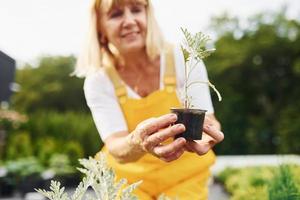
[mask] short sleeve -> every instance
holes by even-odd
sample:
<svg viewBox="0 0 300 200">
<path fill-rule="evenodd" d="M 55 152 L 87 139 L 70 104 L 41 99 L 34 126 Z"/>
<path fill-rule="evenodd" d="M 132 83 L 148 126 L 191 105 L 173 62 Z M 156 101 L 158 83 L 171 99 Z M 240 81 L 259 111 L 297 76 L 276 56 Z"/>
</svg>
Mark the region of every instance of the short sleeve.
<svg viewBox="0 0 300 200">
<path fill-rule="evenodd" d="M 209 88 L 208 84 L 197 83 L 190 86 L 188 92 L 188 96 L 192 97 L 191 102 L 191 103 L 195 109 L 196 108 L 207 110 L 207 113 L 214 113 L 214 110 L 212 102 Z M 182 97 L 184 85 L 184 61 L 183 56 L 179 47 L 176 47 L 174 51 L 175 57 L 176 73 L 177 79 L 178 93 L 179 97 Z M 191 74 L 191 75 L 189 79 L 189 83 L 196 81 L 204 81 L 204 82 L 208 81 L 208 77 L 206 68 L 203 62 L 201 60 L 196 66 Z"/>
<path fill-rule="evenodd" d="M 107 76 L 104 71 L 99 71 L 94 74 L 86 77 L 84 84 L 84 91 L 86 100 L 92 114 L 94 122 L 100 135 L 102 140 L 104 140 L 109 136 L 114 133 L 121 131 L 128 131 L 127 125 L 117 98 L 114 92 L 114 88 L 111 82 Z"/>
</svg>

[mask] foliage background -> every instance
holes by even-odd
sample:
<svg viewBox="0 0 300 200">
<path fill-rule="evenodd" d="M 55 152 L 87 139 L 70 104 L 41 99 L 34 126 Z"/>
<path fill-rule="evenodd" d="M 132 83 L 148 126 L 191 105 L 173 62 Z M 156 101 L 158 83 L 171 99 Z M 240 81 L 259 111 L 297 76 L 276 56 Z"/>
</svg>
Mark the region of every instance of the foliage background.
<svg viewBox="0 0 300 200">
<path fill-rule="evenodd" d="M 205 61 L 211 81 L 217 86 L 223 97 L 223 102 L 218 102 L 216 97 L 212 92 L 216 114 L 222 124 L 225 140 L 215 148 L 218 154 L 261 154 L 300 153 L 300 136 L 298 132 L 300 128 L 300 91 L 299 87 L 300 75 L 300 20 L 291 20 L 286 17 L 284 9 L 278 13 L 267 13 L 254 16 L 247 22 L 247 26 L 242 26 L 240 21 L 225 14 L 212 19 L 210 28 L 217 36 L 215 43 L 216 52 Z M 71 55 L 66 57 L 59 56 L 55 57 L 46 56 L 39 58 L 37 64 L 26 64 L 17 70 L 16 80 L 21 86 L 21 90 L 12 97 L 12 109 L 27 115 L 28 121 L 17 126 L 6 126 L 5 120 L 0 120 L 0 128 L 5 128 L 7 133 L 6 144 L 0 153 L 0 160 L 9 160 L 22 157 L 35 156 L 45 165 L 49 165 L 48 161 L 53 153 L 60 153 L 68 155 L 72 164 L 77 163 L 77 159 L 81 157 L 93 156 L 101 147 L 102 143 L 93 122 L 85 101 L 83 91 L 83 80 L 70 76 L 75 63 L 75 57 Z"/>
<path fill-rule="evenodd" d="M 231 195 L 230 200 L 294 200 L 298 200 L 300 197 L 300 181 L 299 177 L 300 167 L 297 165 L 281 165 L 274 167 L 269 166 L 259 167 L 230 168 L 226 169 L 217 175 L 216 179 L 223 184 L 226 189 Z"/>
<path fill-rule="evenodd" d="M 278 13 L 260 14 L 249 19 L 247 28 L 242 28 L 238 19 L 231 18 L 225 15 L 214 19 L 212 26 L 216 31 L 219 37 L 215 44 L 217 51 L 207 60 L 207 64 L 210 77 L 219 89 L 223 93 L 224 99 L 221 103 L 215 102 L 216 114 L 222 123 L 224 132 L 226 136 L 224 142 L 216 147 L 218 152 L 222 154 L 259 154 L 300 153 L 300 136 L 298 133 L 300 126 L 300 118 L 299 113 L 300 103 L 299 99 L 300 95 L 299 83 L 300 79 L 300 26 L 299 21 L 291 20 L 287 19 L 284 10 Z"/>
</svg>

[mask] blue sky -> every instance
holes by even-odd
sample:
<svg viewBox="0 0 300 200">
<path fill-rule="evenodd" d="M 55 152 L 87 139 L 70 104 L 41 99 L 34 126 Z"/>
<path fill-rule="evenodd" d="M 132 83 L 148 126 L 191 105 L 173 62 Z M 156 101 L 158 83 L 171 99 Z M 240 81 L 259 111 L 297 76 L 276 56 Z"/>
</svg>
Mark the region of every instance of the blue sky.
<svg viewBox="0 0 300 200">
<path fill-rule="evenodd" d="M 62 55 L 77 54 L 80 50 L 81 45 L 85 34 L 87 23 L 87 14 L 90 1 L 84 0 L 0 0 L 0 49 L 14 58 L 20 63 L 29 62 L 33 62 L 39 55 Z M 209 0 L 205 1 L 201 0 L 151 0 L 154 5 L 157 18 L 165 36 L 169 41 L 176 42 L 181 41 L 181 34 L 179 30 L 181 26 L 185 27 L 192 31 L 205 31 L 211 16 L 216 15 L 226 11 L 233 16 L 237 16 L 244 19 L 256 13 L 277 10 L 285 4 L 289 6 L 288 13 L 289 18 L 296 18 L 300 19 L 300 5 L 299 0 Z"/>
</svg>

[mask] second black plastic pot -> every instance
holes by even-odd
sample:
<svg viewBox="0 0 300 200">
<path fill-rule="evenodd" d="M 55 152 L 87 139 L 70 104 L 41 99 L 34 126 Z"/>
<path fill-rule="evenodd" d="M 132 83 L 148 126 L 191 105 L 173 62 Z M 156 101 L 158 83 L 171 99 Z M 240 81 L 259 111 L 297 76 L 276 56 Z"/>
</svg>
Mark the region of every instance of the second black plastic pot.
<svg viewBox="0 0 300 200">
<path fill-rule="evenodd" d="M 206 110 L 198 109 L 193 109 L 175 108 L 171 108 L 171 112 L 176 114 L 177 116 L 177 120 L 175 124 L 181 123 L 185 125 L 186 130 L 182 133 L 175 136 L 177 137 L 174 138 L 183 137 L 187 140 L 200 140 L 202 139 L 203 121 L 204 123 L 205 114 Z"/>
</svg>

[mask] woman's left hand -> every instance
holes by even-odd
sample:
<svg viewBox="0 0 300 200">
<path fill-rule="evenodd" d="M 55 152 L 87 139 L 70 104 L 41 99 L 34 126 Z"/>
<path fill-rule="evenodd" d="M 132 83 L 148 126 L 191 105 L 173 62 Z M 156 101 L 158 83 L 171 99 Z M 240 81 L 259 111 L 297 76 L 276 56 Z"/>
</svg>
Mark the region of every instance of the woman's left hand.
<svg viewBox="0 0 300 200">
<path fill-rule="evenodd" d="M 196 153 L 199 155 L 203 155 L 207 153 L 212 147 L 218 143 L 219 143 L 224 139 L 224 135 L 220 129 L 220 125 L 219 123 L 214 116 L 207 116 L 204 121 L 202 138 L 201 140 L 187 141 L 185 148 L 187 151 Z"/>
</svg>

